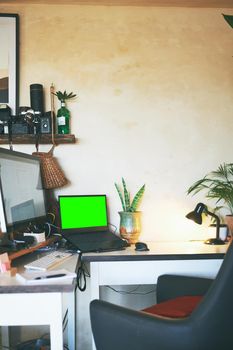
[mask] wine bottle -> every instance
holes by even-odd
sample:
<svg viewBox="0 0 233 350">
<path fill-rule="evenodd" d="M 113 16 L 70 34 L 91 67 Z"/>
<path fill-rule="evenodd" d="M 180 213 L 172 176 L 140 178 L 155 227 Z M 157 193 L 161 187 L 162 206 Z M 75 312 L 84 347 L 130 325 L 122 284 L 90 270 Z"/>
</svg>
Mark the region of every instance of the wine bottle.
<svg viewBox="0 0 233 350">
<path fill-rule="evenodd" d="M 58 109 L 57 114 L 57 120 L 58 134 L 69 134 L 70 132 L 70 113 L 68 109 L 66 108 L 65 101 L 63 100 L 61 100 L 61 107 Z"/>
</svg>

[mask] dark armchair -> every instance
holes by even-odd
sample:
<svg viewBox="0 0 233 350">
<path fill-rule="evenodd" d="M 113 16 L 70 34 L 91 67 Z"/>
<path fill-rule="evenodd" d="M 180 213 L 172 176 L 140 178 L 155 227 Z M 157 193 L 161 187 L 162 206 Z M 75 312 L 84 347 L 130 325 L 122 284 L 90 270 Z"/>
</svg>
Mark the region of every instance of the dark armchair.
<svg viewBox="0 0 233 350">
<path fill-rule="evenodd" d="M 233 244 L 231 243 L 225 256 L 223 263 L 215 280 L 213 281 L 207 279 L 167 276 L 161 276 L 158 281 L 158 302 L 163 302 L 171 298 L 178 297 L 185 295 L 199 295 L 203 296 L 201 300 L 189 316 L 177 319 L 173 318 L 151 315 L 141 311 L 136 311 L 128 309 L 99 300 L 92 301 L 90 306 L 91 324 L 97 350 L 212 350 L 228 350 L 233 349 L 233 336 L 232 332 L 233 316 Z M 185 290 L 183 294 L 182 289 L 182 284 Z M 179 278 L 178 284 L 176 278 Z"/>
</svg>

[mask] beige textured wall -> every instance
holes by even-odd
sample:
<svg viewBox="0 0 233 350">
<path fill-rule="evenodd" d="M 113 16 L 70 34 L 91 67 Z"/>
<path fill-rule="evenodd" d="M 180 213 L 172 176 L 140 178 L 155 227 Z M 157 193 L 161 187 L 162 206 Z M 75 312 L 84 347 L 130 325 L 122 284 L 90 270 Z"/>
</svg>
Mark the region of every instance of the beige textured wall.
<svg viewBox="0 0 233 350">
<path fill-rule="evenodd" d="M 232 162 L 233 102 L 233 32 L 220 15 L 225 9 L 202 9 L 135 7 L 24 5 L 7 5 L 1 4 L 0 12 L 19 13 L 20 17 L 20 105 L 29 105 L 29 84 L 38 82 L 44 84 L 47 110 L 50 110 L 48 90 L 51 82 L 55 83 L 56 89 L 72 91 L 78 94 L 78 100 L 69 104 L 72 115 L 72 132 L 80 139 L 76 145 L 61 145 L 54 151 L 72 184 L 57 193 L 106 193 L 109 198 L 111 222 L 118 226 L 118 214 L 120 203 L 113 184 L 124 176 L 133 193 L 145 182 L 146 190 L 141 207 L 143 214 L 143 231 L 141 239 L 153 240 L 195 238 L 205 236 L 200 228 L 189 223 L 183 216 L 203 197 L 187 197 L 185 191 L 196 180 L 223 162 Z M 15 146 L 16 150 L 31 152 L 34 148 L 30 146 Z M 50 146 L 43 146 L 40 150 L 48 150 Z"/>
</svg>

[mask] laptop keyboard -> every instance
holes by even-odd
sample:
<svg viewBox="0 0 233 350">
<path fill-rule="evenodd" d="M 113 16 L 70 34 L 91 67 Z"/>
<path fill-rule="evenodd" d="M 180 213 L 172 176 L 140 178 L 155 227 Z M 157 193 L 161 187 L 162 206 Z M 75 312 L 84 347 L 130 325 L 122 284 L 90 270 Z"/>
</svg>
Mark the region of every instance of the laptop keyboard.
<svg viewBox="0 0 233 350">
<path fill-rule="evenodd" d="M 91 236 L 91 242 L 97 242 L 99 244 L 103 242 L 110 242 L 115 241 L 113 242 L 119 241 L 119 237 L 118 237 L 111 233 L 110 234 L 106 234 L 106 232 L 100 232 L 96 233 L 97 232 L 93 233 L 93 236 Z M 79 234 L 78 237 L 78 242 L 85 243 L 87 243 L 88 239 L 86 235 L 84 234 Z"/>
<path fill-rule="evenodd" d="M 97 251 L 95 252 L 108 251 L 121 250 L 125 248 L 125 247 L 122 243 L 122 242 L 115 241 L 109 242 L 111 241 L 108 241 L 104 242 L 92 242 L 90 246 L 90 243 L 80 243 L 80 247 L 79 249 L 84 252 L 87 251 Z M 90 247 L 91 245 L 91 249 Z"/>
<path fill-rule="evenodd" d="M 87 233 L 79 234 L 67 234 L 63 233 L 63 237 L 69 241 L 77 250 L 84 253 L 87 252 L 95 252 L 108 251 L 121 250 L 128 246 L 127 241 L 123 240 L 116 235 L 110 232 L 103 231 L 101 232 L 96 232 L 85 234 Z"/>
</svg>

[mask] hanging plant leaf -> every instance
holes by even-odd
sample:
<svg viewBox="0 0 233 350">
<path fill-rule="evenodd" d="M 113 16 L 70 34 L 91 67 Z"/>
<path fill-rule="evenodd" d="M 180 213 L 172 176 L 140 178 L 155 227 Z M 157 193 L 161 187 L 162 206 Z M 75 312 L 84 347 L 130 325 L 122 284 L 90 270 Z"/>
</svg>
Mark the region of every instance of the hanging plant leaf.
<svg viewBox="0 0 233 350">
<path fill-rule="evenodd" d="M 233 15 L 227 15 L 223 14 L 224 19 L 226 20 L 229 25 L 233 28 Z"/>
</svg>

